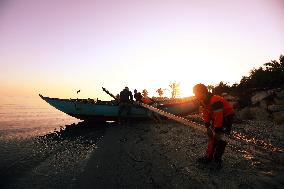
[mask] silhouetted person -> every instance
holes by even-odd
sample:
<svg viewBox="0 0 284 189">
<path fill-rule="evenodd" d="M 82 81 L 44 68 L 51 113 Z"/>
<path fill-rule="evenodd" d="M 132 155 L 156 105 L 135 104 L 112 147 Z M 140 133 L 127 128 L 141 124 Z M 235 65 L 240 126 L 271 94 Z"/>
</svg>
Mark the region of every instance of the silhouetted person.
<svg viewBox="0 0 284 189">
<path fill-rule="evenodd" d="M 119 103 L 120 101 L 120 94 L 117 94 L 115 97 L 115 102 Z"/>
<path fill-rule="evenodd" d="M 126 88 L 124 89 L 120 92 L 119 107 L 118 115 L 119 119 L 119 124 L 121 121 L 122 115 L 125 114 L 126 114 L 126 117 L 129 118 L 129 115 L 131 111 L 131 105 L 133 102 L 133 96 L 131 90 L 130 92 L 128 87 L 124 87 Z"/>
<path fill-rule="evenodd" d="M 231 128 L 233 122 L 234 112 L 232 105 L 226 100 L 222 97 L 217 95 L 213 95 L 212 93 L 208 92 L 207 87 L 203 84 L 198 84 L 193 87 L 193 91 L 196 97 L 199 101 L 201 105 L 202 113 L 204 122 L 207 129 L 208 141 L 208 145 L 205 157 L 198 158 L 198 162 L 206 164 L 211 162 L 213 159 L 215 164 L 218 169 L 222 167 L 222 156 L 225 150 L 227 142 L 223 140 L 224 134 L 230 134 Z"/>
<path fill-rule="evenodd" d="M 139 92 L 137 92 L 136 88 L 134 91 L 134 97 L 137 102 L 142 102 L 142 98 L 143 98 L 142 94 Z"/>
</svg>

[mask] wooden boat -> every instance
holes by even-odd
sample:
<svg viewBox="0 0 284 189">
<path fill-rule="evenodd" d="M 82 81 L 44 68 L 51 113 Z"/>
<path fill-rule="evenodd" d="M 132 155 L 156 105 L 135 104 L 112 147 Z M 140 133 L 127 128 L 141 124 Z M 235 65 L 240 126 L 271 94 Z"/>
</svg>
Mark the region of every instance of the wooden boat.
<svg viewBox="0 0 284 189">
<path fill-rule="evenodd" d="M 52 106 L 61 111 L 71 116 L 82 120 L 93 121 L 116 121 L 118 118 L 118 112 L 119 108 L 117 100 L 107 101 L 102 101 L 98 100 L 96 101 L 92 99 L 64 99 L 45 97 L 39 94 L 40 97 Z M 179 116 L 187 115 L 196 110 L 197 106 L 192 100 L 188 102 L 169 104 L 164 104 L 160 103 L 155 106 L 160 109 Z M 134 119 L 149 119 L 151 114 L 150 110 L 147 109 L 138 105 L 133 105 L 129 116 Z"/>
</svg>

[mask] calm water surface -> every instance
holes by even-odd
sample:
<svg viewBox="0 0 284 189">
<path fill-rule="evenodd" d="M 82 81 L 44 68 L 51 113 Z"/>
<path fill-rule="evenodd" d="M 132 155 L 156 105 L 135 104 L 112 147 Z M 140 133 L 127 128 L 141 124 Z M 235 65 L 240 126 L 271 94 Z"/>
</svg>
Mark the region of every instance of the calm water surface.
<svg viewBox="0 0 284 189">
<path fill-rule="evenodd" d="M 45 134 L 59 129 L 64 126 L 73 123 L 77 124 L 80 120 L 71 117 L 56 109 L 52 107 L 44 101 L 39 97 L 5 97 L 1 96 L 0 99 L 0 139 L 27 138 Z"/>
</svg>

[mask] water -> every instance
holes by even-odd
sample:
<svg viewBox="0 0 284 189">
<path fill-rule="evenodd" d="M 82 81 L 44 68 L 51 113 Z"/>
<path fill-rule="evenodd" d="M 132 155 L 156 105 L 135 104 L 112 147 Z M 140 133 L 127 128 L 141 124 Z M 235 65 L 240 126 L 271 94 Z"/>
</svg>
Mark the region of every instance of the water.
<svg viewBox="0 0 284 189">
<path fill-rule="evenodd" d="M 55 130 L 57 130 L 66 125 L 73 123 L 78 123 L 80 120 L 71 117 L 56 109 L 52 107 L 44 101 L 39 97 L 0 97 L 0 140 L 3 140 L 19 138 L 28 138 L 46 134 Z"/>
<path fill-rule="evenodd" d="M 76 181 L 77 177 L 84 168 L 87 160 L 90 155 L 96 148 L 96 144 L 104 134 L 106 125 L 94 125 L 94 123 L 87 123 L 67 115 L 52 107 L 39 97 L 0 97 L 0 188 L 72 188 L 72 184 Z"/>
</svg>

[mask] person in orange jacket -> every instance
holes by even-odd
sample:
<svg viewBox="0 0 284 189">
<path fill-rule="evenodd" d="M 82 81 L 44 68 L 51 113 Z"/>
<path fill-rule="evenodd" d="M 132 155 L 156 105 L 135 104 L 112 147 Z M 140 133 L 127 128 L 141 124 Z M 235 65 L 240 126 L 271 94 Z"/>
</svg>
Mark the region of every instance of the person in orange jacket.
<svg viewBox="0 0 284 189">
<path fill-rule="evenodd" d="M 203 84 L 198 84 L 193 87 L 193 91 L 201 106 L 201 110 L 204 122 L 207 129 L 208 141 L 208 145 L 205 157 L 198 158 L 198 162 L 207 164 L 214 160 L 215 163 L 218 169 L 222 167 L 222 158 L 227 142 L 223 140 L 224 134 L 230 134 L 231 128 L 233 121 L 234 114 L 234 110 L 231 104 L 227 100 L 220 96 L 214 95 L 208 91 L 207 87 Z"/>
</svg>

